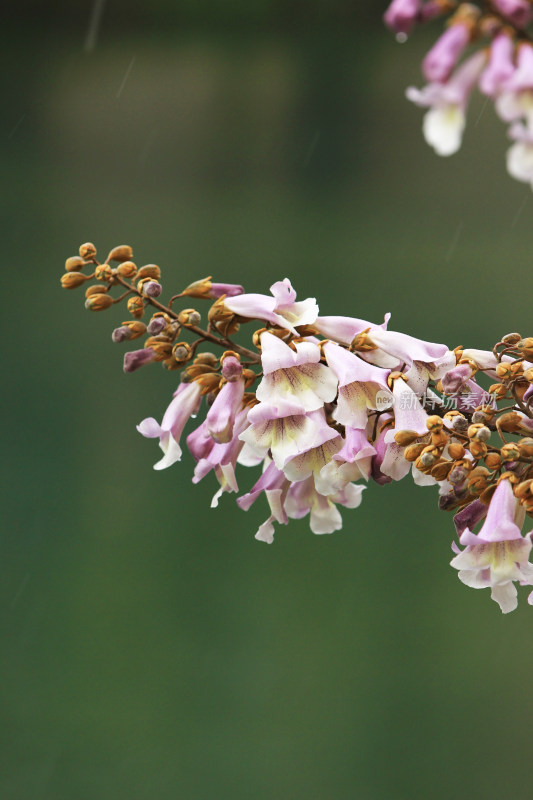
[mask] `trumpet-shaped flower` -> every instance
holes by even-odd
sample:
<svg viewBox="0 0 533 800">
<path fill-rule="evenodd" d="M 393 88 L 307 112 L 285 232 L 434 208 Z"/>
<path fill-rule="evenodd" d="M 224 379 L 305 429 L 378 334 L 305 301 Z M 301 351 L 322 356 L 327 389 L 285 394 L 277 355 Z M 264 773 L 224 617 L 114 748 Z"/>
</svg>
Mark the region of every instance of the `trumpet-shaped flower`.
<svg viewBox="0 0 533 800">
<path fill-rule="evenodd" d="M 144 436 L 148 438 L 159 438 L 159 444 L 164 454 L 163 458 L 154 465 L 154 469 L 160 470 L 170 466 L 177 461 L 181 460 L 182 452 L 179 441 L 184 428 L 190 417 L 196 414 L 200 406 L 201 398 L 201 386 L 195 381 L 188 383 L 181 383 L 160 424 L 153 418 L 146 418 L 137 426 L 137 430 Z"/>
<path fill-rule="evenodd" d="M 515 71 L 516 67 L 514 63 L 514 43 L 511 37 L 502 31 L 491 43 L 489 61 L 480 78 L 479 85 L 480 90 L 489 97 L 495 98 L 504 88 L 506 84 L 511 78 Z"/>
<path fill-rule="evenodd" d="M 272 333 L 264 332 L 261 337 L 263 377 L 256 391 L 257 400 L 273 405 L 287 400 L 299 407 L 302 412 L 317 410 L 323 407 L 324 403 L 334 401 L 337 391 L 337 381 L 333 372 L 320 362 L 320 350 L 316 343 L 306 341 L 295 343 L 295 351 Z"/>
<path fill-rule="evenodd" d="M 194 441 L 190 441 L 192 434 L 188 439 L 188 444 L 194 456 L 197 453 L 202 455 L 197 462 L 194 472 L 193 483 L 197 483 L 213 470 L 220 484 L 220 488 L 212 499 L 212 507 L 216 507 L 220 496 L 224 492 L 238 492 L 238 486 L 235 474 L 236 463 L 244 444 L 239 435 L 248 427 L 247 409 L 242 409 L 236 416 L 233 429 L 232 439 L 226 443 L 217 443 L 213 441 L 213 446 L 209 448 L 203 446 L 203 435 L 198 434 Z"/>
<path fill-rule="evenodd" d="M 517 57 L 517 66 L 513 73 L 503 86 L 500 93 L 496 99 L 495 106 L 497 112 L 501 119 L 507 122 L 523 119 L 531 124 L 533 120 L 533 46 L 526 43 L 519 46 Z"/>
<path fill-rule="evenodd" d="M 383 17 L 386 25 L 396 34 L 409 34 L 418 18 L 422 5 L 421 0 L 392 0 Z"/>
<path fill-rule="evenodd" d="M 367 321 L 349 317 L 341 316 L 318 316 L 313 326 L 322 335 L 342 344 L 351 345 L 355 337 L 363 332 L 381 329 L 386 329 L 391 315 L 387 312 L 383 323 L 379 324 L 375 324 Z"/>
<path fill-rule="evenodd" d="M 241 440 L 245 442 L 259 455 L 265 457 L 270 451 L 277 468 L 282 469 L 288 459 L 306 451 L 315 446 L 319 446 L 329 439 L 339 435 L 327 425 L 323 411 L 316 411 L 303 414 L 298 406 L 281 402 L 274 406 L 264 403 L 254 406 L 248 413 L 249 426 L 241 433 Z"/>
<path fill-rule="evenodd" d="M 234 357 L 226 358 L 225 363 L 230 360 L 235 362 L 236 366 L 235 375 L 225 383 L 215 399 L 206 416 L 207 427 L 212 438 L 219 443 L 225 443 L 231 441 L 233 434 L 233 428 L 236 416 L 242 407 L 245 384 L 244 379 L 240 377 L 243 369 Z"/>
<path fill-rule="evenodd" d="M 399 431 L 411 431 L 421 436 L 427 436 L 427 415 L 414 391 L 401 379 L 396 379 L 393 386 L 394 410 L 394 428 L 386 431 L 384 438 L 387 448 L 386 452 L 380 467 L 381 472 L 395 480 L 399 480 L 406 476 L 412 467 L 413 480 L 419 485 L 435 485 L 435 479 L 430 475 L 424 474 L 404 458 L 405 447 L 398 444 L 395 440 L 395 434 Z"/>
<path fill-rule="evenodd" d="M 446 83 L 434 82 L 428 84 L 421 90 L 409 86 L 406 93 L 407 98 L 417 105 L 430 108 L 424 117 L 423 131 L 426 141 L 440 156 L 448 156 L 457 152 L 460 148 L 466 121 L 466 110 L 471 93 L 477 82 L 486 63 L 486 55 L 482 52 L 478 52 L 461 65 Z"/>
<path fill-rule="evenodd" d="M 321 429 L 312 446 L 285 462 L 283 472 L 290 481 L 299 482 L 312 475 L 319 479 L 321 471 L 341 449 L 343 442 L 342 437 L 333 429 L 328 426 Z"/>
<path fill-rule="evenodd" d="M 460 536 L 460 543 L 466 547 L 451 560 L 451 565 L 459 571 L 459 580 L 473 588 L 491 588 L 491 596 L 499 605 L 503 613 L 508 613 L 517 607 L 517 591 L 513 581 L 519 581 L 524 584 L 533 585 L 533 565 L 529 563 L 529 554 L 532 546 L 530 536 L 522 537 L 520 530 L 524 515 L 523 510 L 513 492 L 510 480 L 504 479 L 499 484 L 491 500 L 486 518 L 479 534 L 473 534 L 467 526 Z"/>
<path fill-rule="evenodd" d="M 318 306 L 314 297 L 296 303 L 296 294 L 289 279 L 285 279 L 274 283 L 270 288 L 272 296 L 257 294 L 246 294 L 224 299 L 224 305 L 231 311 L 241 317 L 265 320 L 295 333 L 298 326 L 314 324 L 318 314 Z"/>
<path fill-rule="evenodd" d="M 470 28 L 467 24 L 457 23 L 447 28 L 424 58 L 422 68 L 426 80 L 442 83 L 447 80 L 471 38 Z"/>
<path fill-rule="evenodd" d="M 346 427 L 345 439 L 342 447 L 320 471 L 315 477 L 315 485 L 319 494 L 331 495 L 343 489 L 347 484 L 361 479 L 368 480 L 371 472 L 373 458 L 376 454 L 376 448 L 368 441 L 365 431 Z"/>
<path fill-rule="evenodd" d="M 336 410 L 333 415 L 335 420 L 344 425 L 353 428 L 365 429 L 367 424 L 369 410 L 378 410 L 376 396 L 379 391 L 390 395 L 387 383 L 389 371 L 369 364 L 354 354 L 336 344 L 330 342 L 325 345 L 324 350 L 328 364 L 339 381 L 339 393 Z M 379 409 L 383 410 L 384 406 L 380 404 Z"/>
<path fill-rule="evenodd" d="M 373 345 L 375 349 L 361 352 L 361 357 L 370 362 L 379 366 L 390 369 L 397 369 L 403 364 L 410 367 L 415 364 L 424 365 L 434 373 L 441 368 L 448 368 L 455 360 L 455 356 L 451 357 L 447 345 L 427 342 L 400 332 L 379 329 L 368 332 L 366 340 L 369 344 Z"/>
<path fill-rule="evenodd" d="M 316 490 L 312 476 L 292 484 L 289 489 L 285 503 L 285 507 L 288 517 L 299 519 L 310 513 L 310 528 L 314 534 L 327 534 L 332 533 L 342 528 L 342 518 L 336 504 L 351 508 L 355 508 L 359 506 L 362 500 L 362 493 L 366 487 L 353 484 L 349 484 L 341 491 L 329 496 L 324 496 Z"/>
</svg>

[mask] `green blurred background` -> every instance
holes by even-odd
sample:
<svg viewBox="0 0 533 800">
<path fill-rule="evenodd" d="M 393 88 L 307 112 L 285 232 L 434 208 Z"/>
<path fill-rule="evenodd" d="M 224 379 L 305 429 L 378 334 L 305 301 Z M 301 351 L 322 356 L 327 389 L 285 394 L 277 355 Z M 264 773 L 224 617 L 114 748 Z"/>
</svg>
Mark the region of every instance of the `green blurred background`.
<svg viewBox="0 0 533 800">
<path fill-rule="evenodd" d="M 368 488 L 361 509 L 344 512 L 345 530 L 331 536 L 313 537 L 305 520 L 278 529 L 274 546 L 257 543 L 252 536 L 268 512 L 261 502 L 245 515 L 227 494 L 216 511 L 209 509 L 214 477 L 192 488 L 190 459 L 160 474 L 152 470 L 158 447 L 136 434 L 135 424 L 147 415 L 160 417 L 175 386 L 175 376 L 156 367 L 124 376 L 120 345 L 111 345 L 110 332 L 124 313 L 87 314 L 82 294 L 59 289 L 63 260 L 89 239 L 105 252 L 114 244 L 131 243 L 137 263 L 160 263 L 169 293 L 206 274 L 264 293 L 273 281 L 289 276 L 302 297 L 317 296 L 323 314 L 349 314 L 377 321 L 392 310 L 391 327 L 431 340 L 486 348 L 511 329 L 530 334 L 531 190 L 505 175 L 505 129 L 479 97 L 473 102 L 463 150 L 455 158 L 438 159 L 421 140 L 421 113 L 403 98 L 407 84 L 420 85 L 419 61 L 436 34 L 430 27 L 401 47 L 380 23 L 385 3 L 339 0 L 174 0 L 85 2 L 23 2 L 4 20 L 2 130 L 4 305 L 4 453 L 0 586 L 2 736 L 0 794 L 1 800 L 204 800 L 471 798 L 530 798 L 533 642 L 525 589 L 518 612 L 504 618 L 487 593 L 464 588 L 449 565 L 453 518 L 436 510 L 436 491 L 403 484 Z"/>
</svg>

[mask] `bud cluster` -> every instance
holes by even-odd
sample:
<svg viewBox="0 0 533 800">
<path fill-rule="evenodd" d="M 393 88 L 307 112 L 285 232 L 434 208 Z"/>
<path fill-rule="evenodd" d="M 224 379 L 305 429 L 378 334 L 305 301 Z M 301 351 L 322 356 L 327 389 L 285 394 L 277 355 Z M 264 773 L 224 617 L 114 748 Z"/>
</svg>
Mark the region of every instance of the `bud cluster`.
<svg viewBox="0 0 533 800">
<path fill-rule="evenodd" d="M 509 125 L 508 134 L 513 143 L 507 154 L 507 169 L 511 176 L 533 186 L 533 116 L 531 112 L 533 93 L 533 45 L 528 29 L 533 20 L 533 5 L 531 0 L 497 0 L 459 3 L 454 0 L 393 0 L 384 15 L 385 23 L 395 32 L 398 41 L 404 42 L 416 25 L 438 17 L 445 19 L 445 29 L 422 61 L 422 72 L 428 83 L 420 90 L 411 86 L 407 90 L 407 98 L 419 106 L 428 108 L 423 124 L 424 138 L 440 156 L 452 155 L 460 148 L 466 121 L 466 112 L 472 92 L 476 87 L 493 102 L 497 115 Z"/>
<path fill-rule="evenodd" d="M 382 485 L 411 475 L 417 485 L 438 485 L 440 509 L 453 511 L 462 551 L 454 545 L 457 554 L 452 563 L 467 586 L 488 587 L 504 612 L 516 607 L 516 581 L 533 585 L 533 567 L 527 560 L 532 541 L 520 531 L 526 515 L 533 518 L 533 338 L 510 333 L 488 351 L 432 343 L 388 329 L 389 314 L 381 324 L 343 316 L 321 316 L 315 298 L 296 301 L 296 293 L 287 278 L 272 285 L 270 295 L 244 293 L 242 286 L 214 283 L 208 278 L 196 281 L 162 305 L 161 269 L 152 264 L 136 268 L 129 246 L 114 248 L 102 264 L 97 261 L 93 244 L 82 245 L 79 256 L 68 258 L 61 284 L 70 289 L 91 281 L 86 291 L 86 308 L 100 311 L 125 300 L 131 318 L 112 330 L 112 340 L 118 344 L 145 337 L 142 348 L 125 353 L 124 370 L 130 373 L 148 363 L 161 362 L 166 369 L 180 373 L 180 380 L 160 423 L 150 416 L 137 426 L 141 435 L 158 440 L 163 455 L 154 468 L 165 469 L 181 459 L 181 438 L 189 419 L 199 418 L 185 441 L 195 461 L 194 484 L 213 472 L 220 486 L 211 503 L 216 507 L 222 494 L 239 492 L 240 475 L 257 468 L 256 480 L 236 501 L 244 511 L 263 495 L 270 511 L 255 538 L 271 544 L 275 525 L 308 515 L 313 533 L 330 533 L 343 527 L 339 508 L 358 507 L 366 482 Z M 197 308 L 173 309 L 173 303 L 179 298 L 211 301 L 205 330 Z M 249 325 L 249 349 L 231 339 L 242 326 Z M 470 528 L 484 520 L 478 535 Z M 141 320 L 149 309 L 151 319 Z"/>
</svg>

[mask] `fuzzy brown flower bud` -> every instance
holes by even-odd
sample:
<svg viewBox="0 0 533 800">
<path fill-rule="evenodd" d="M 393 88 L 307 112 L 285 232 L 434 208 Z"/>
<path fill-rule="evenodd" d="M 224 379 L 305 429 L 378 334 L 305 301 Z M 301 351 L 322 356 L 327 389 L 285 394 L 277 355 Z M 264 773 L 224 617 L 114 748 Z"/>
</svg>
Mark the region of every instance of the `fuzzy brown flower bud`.
<svg viewBox="0 0 533 800">
<path fill-rule="evenodd" d="M 502 459 L 500 455 L 494 452 L 489 452 L 485 457 L 485 463 L 488 468 L 492 470 L 496 470 L 500 468 L 502 463 Z"/>
<path fill-rule="evenodd" d="M 442 418 L 436 415 L 432 415 L 427 417 L 426 422 L 427 427 L 430 432 L 437 432 L 442 430 L 444 424 Z"/>
<path fill-rule="evenodd" d="M 172 350 L 172 354 L 176 362 L 183 364 L 187 362 L 192 356 L 192 350 L 190 346 L 187 342 L 178 342 L 173 346 Z"/>
<path fill-rule="evenodd" d="M 137 273 L 137 277 L 139 280 L 143 278 L 153 278 L 157 280 L 161 278 L 161 270 L 157 265 L 153 264 L 148 264 L 150 265 L 145 265 L 140 268 Z"/>
<path fill-rule="evenodd" d="M 516 496 L 520 499 L 533 496 L 532 488 L 533 484 L 533 480 L 529 479 L 514 486 L 514 492 Z"/>
<path fill-rule="evenodd" d="M 490 439 L 491 433 L 490 429 L 480 423 L 476 423 L 469 426 L 467 432 L 468 437 L 471 439 L 476 439 L 480 441 L 486 442 Z"/>
<path fill-rule="evenodd" d="M 79 272 L 71 271 L 73 272 L 67 272 L 60 278 L 61 286 L 65 289 L 74 289 L 84 284 L 86 280 L 88 280 L 87 276 Z"/>
<path fill-rule="evenodd" d="M 131 260 L 133 256 L 133 252 L 131 247 L 127 245 L 122 245 L 113 248 L 110 252 L 107 258 L 107 261 L 127 262 Z"/>
<path fill-rule="evenodd" d="M 521 334 L 517 333 L 518 332 L 513 332 L 502 337 L 502 343 L 512 346 L 521 340 Z"/>
<path fill-rule="evenodd" d="M 421 461 L 425 467 L 430 467 L 436 464 L 440 457 L 439 449 L 433 446 L 434 445 L 429 445 L 424 448 L 420 456 Z"/>
<path fill-rule="evenodd" d="M 132 340 L 140 337 L 144 335 L 147 331 L 147 326 L 143 322 L 136 320 L 129 320 L 122 323 L 122 327 L 123 326 L 127 327 L 130 331 L 130 339 Z"/>
<path fill-rule="evenodd" d="M 528 437 L 524 437 L 517 442 L 522 457 L 529 458 L 533 457 L 533 438 Z"/>
<path fill-rule="evenodd" d="M 520 429 L 521 417 L 517 412 L 512 411 L 504 414 L 499 418 L 496 424 L 499 429 L 505 432 L 516 432 Z"/>
<path fill-rule="evenodd" d="M 507 394 L 507 387 L 501 383 L 493 384 L 489 387 L 489 394 L 498 399 L 503 399 Z"/>
<path fill-rule="evenodd" d="M 137 268 L 133 261 L 125 261 L 122 263 L 120 263 L 116 269 L 117 274 L 124 278 L 128 279 L 132 279 L 136 276 L 137 272 Z"/>
<path fill-rule="evenodd" d="M 511 364 L 507 362 L 502 362 L 497 365 L 495 372 L 497 376 L 503 381 L 509 380 L 512 374 Z"/>
<path fill-rule="evenodd" d="M 186 327 L 191 326 L 198 326 L 201 321 L 201 315 L 194 309 L 183 309 L 178 315 L 178 322 L 182 325 Z"/>
<path fill-rule="evenodd" d="M 465 448 L 461 444 L 457 443 L 451 443 L 448 448 L 448 452 L 451 458 L 455 461 L 464 458 L 465 454 Z"/>
<path fill-rule="evenodd" d="M 95 269 L 94 277 L 98 280 L 106 282 L 111 282 L 113 279 L 113 270 L 108 263 L 98 265 Z"/>
<path fill-rule="evenodd" d="M 431 433 L 431 441 L 434 446 L 441 448 L 445 447 L 448 442 L 449 438 L 447 434 L 444 429 L 436 432 Z"/>
<path fill-rule="evenodd" d="M 487 487 L 490 476 L 490 471 L 483 467 L 476 467 L 469 473 L 467 480 L 468 487 L 471 494 L 480 494 Z"/>
<path fill-rule="evenodd" d="M 425 447 L 425 443 L 421 443 L 415 444 L 406 447 L 403 454 L 405 459 L 410 462 L 414 462 L 418 459 Z"/>
<path fill-rule="evenodd" d="M 108 309 L 109 307 L 113 305 L 113 299 L 107 294 L 100 293 L 92 295 L 86 299 L 85 304 L 85 309 L 93 311 L 100 311 Z"/>
<path fill-rule="evenodd" d="M 525 358 L 529 360 L 533 358 L 533 337 L 527 337 L 520 340 L 516 345 L 517 348 Z"/>
<path fill-rule="evenodd" d="M 142 318 L 145 309 L 143 300 L 139 297 L 130 297 L 127 303 L 128 312 L 132 314 L 132 316 L 138 319 Z"/>
<path fill-rule="evenodd" d="M 99 294 L 104 294 L 108 292 L 108 287 L 104 285 L 100 284 L 94 284 L 90 286 L 85 290 L 85 297 L 87 298 Z"/>
<path fill-rule="evenodd" d="M 168 359 L 172 356 L 172 343 L 165 337 L 152 336 L 147 339 L 144 347 L 153 349 L 157 356 L 156 360 L 161 361 Z"/>
<path fill-rule="evenodd" d="M 237 332 L 239 328 L 239 323 L 235 314 L 224 305 L 223 298 L 219 298 L 210 308 L 208 314 L 208 320 L 222 336 L 229 336 Z"/>
<path fill-rule="evenodd" d="M 88 242 L 80 246 L 79 250 L 79 254 L 82 259 L 91 259 L 95 257 L 97 252 L 95 245 L 92 243 Z"/>
<path fill-rule="evenodd" d="M 470 442 L 469 448 L 470 452 L 475 459 L 480 459 L 486 456 L 488 451 L 487 446 L 484 442 L 477 439 L 475 439 Z"/>
<path fill-rule="evenodd" d="M 66 259 L 65 264 L 65 270 L 68 272 L 78 271 L 82 269 L 85 265 L 84 259 L 78 256 L 73 256 Z"/>
<path fill-rule="evenodd" d="M 401 446 L 406 446 L 411 445 L 415 441 L 420 438 L 420 434 L 415 431 L 405 430 L 400 430 L 395 433 L 394 438 L 396 443 Z"/>
<path fill-rule="evenodd" d="M 216 355 L 210 352 L 202 352 L 197 355 L 195 360 L 199 363 L 204 364 L 213 368 L 215 368 L 218 364 L 218 359 Z"/>
<path fill-rule="evenodd" d="M 431 475 L 438 481 L 442 481 L 446 479 L 449 473 L 454 466 L 452 461 L 448 461 L 444 460 L 434 466 L 431 470 Z"/>
<path fill-rule="evenodd" d="M 516 445 L 514 442 L 503 445 L 500 449 L 501 456 L 504 461 L 514 461 L 520 458 L 520 450 L 517 444 Z"/>
</svg>

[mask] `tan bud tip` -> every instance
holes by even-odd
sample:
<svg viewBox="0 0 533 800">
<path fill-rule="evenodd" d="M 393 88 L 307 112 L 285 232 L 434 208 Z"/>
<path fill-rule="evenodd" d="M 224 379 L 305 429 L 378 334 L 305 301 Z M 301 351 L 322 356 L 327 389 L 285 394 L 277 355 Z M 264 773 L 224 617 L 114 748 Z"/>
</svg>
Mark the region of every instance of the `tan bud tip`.
<svg viewBox="0 0 533 800">
<path fill-rule="evenodd" d="M 96 279 L 105 282 L 111 282 L 114 276 L 113 274 L 113 270 L 109 264 L 105 263 L 105 264 L 98 265 L 95 269 L 94 275 Z"/>
<path fill-rule="evenodd" d="M 403 454 L 405 459 L 410 462 L 414 462 L 418 459 L 425 447 L 423 443 L 415 444 L 409 446 L 405 449 Z"/>
<path fill-rule="evenodd" d="M 218 359 L 216 355 L 210 352 L 202 352 L 197 355 L 195 361 L 196 363 L 205 365 L 210 367 L 214 369 L 218 364 Z"/>
<path fill-rule="evenodd" d="M 485 505 L 489 505 L 493 495 L 497 487 L 497 482 L 489 485 L 483 490 L 479 496 L 479 500 Z"/>
<path fill-rule="evenodd" d="M 117 270 L 117 274 L 124 278 L 128 279 L 132 279 L 136 276 L 137 272 L 137 268 L 133 261 L 126 261 L 118 265 Z"/>
<path fill-rule="evenodd" d="M 107 294 L 103 294 L 99 293 L 91 296 L 86 299 L 85 304 L 86 309 L 93 311 L 100 311 L 108 309 L 113 303 L 113 299 Z"/>
<path fill-rule="evenodd" d="M 514 488 L 514 492 L 517 497 L 521 499 L 524 498 L 530 498 L 532 495 L 532 487 L 533 481 L 530 479 L 517 484 Z"/>
<path fill-rule="evenodd" d="M 499 469 L 502 463 L 502 460 L 499 454 L 494 452 L 489 452 L 485 457 L 485 463 L 488 468 L 492 470 L 496 470 Z"/>
<path fill-rule="evenodd" d="M 88 242 L 81 245 L 79 249 L 79 254 L 82 259 L 90 259 L 95 257 L 97 252 L 95 245 L 90 242 Z"/>
<path fill-rule="evenodd" d="M 132 248 L 128 245 L 121 245 L 113 248 L 110 252 L 107 258 L 107 261 L 127 262 L 131 260 L 133 256 L 133 252 Z"/>
<path fill-rule="evenodd" d="M 516 412 L 512 411 L 504 414 L 499 418 L 496 424 L 499 429 L 505 432 L 517 432 L 519 429 L 521 421 L 521 416 Z"/>
<path fill-rule="evenodd" d="M 461 444 L 457 443 L 451 443 L 448 448 L 448 452 L 450 456 L 454 461 L 463 459 L 465 456 L 465 448 Z"/>
<path fill-rule="evenodd" d="M 190 326 L 198 326 L 201 321 L 201 315 L 194 309 L 183 309 L 178 315 L 178 322 L 185 327 Z"/>
<path fill-rule="evenodd" d="M 187 342 L 177 342 L 172 349 L 172 354 L 176 362 L 183 364 L 191 358 L 192 354 L 192 350 L 190 346 Z"/>
<path fill-rule="evenodd" d="M 153 278 L 157 280 L 161 277 L 161 270 L 156 264 L 152 264 L 142 266 L 138 271 L 137 276 L 138 279 L 147 278 Z"/>
<path fill-rule="evenodd" d="M 142 299 L 138 297 L 133 297 L 128 300 L 127 305 L 128 310 L 130 314 L 134 317 L 138 319 L 142 318 L 144 311 L 144 303 Z"/>
<path fill-rule="evenodd" d="M 511 377 L 512 371 L 511 364 L 506 362 L 502 362 L 497 365 L 496 370 L 496 374 L 502 381 L 507 380 Z"/>
<path fill-rule="evenodd" d="M 479 459 L 484 458 L 487 454 L 487 446 L 484 442 L 477 439 L 475 439 L 470 442 L 469 449 L 471 454 L 475 459 Z"/>
<path fill-rule="evenodd" d="M 420 438 L 420 434 L 415 431 L 406 430 L 402 430 L 396 432 L 394 436 L 395 442 L 400 446 L 406 446 L 410 445 L 419 438 Z"/>
<path fill-rule="evenodd" d="M 500 448 L 500 451 L 502 459 L 507 462 L 517 460 L 521 456 L 520 450 L 517 444 L 515 442 L 506 444 Z"/>
<path fill-rule="evenodd" d="M 61 286 L 65 289 L 73 289 L 77 288 L 85 283 L 88 278 L 84 274 L 77 272 L 67 272 L 60 278 Z"/>
<path fill-rule="evenodd" d="M 520 449 L 521 455 L 524 457 L 529 458 L 533 457 L 533 438 L 529 437 L 524 437 L 518 441 L 518 445 Z"/>
<path fill-rule="evenodd" d="M 442 418 L 437 415 L 432 415 L 427 417 L 426 423 L 427 427 L 430 432 L 437 432 L 442 430 L 444 424 Z"/>
<path fill-rule="evenodd" d="M 514 345 L 520 341 L 522 337 L 520 333 L 514 332 L 504 336 L 501 340 L 503 344 L 510 345 Z"/>
<path fill-rule="evenodd" d="M 80 271 L 85 265 L 84 259 L 78 256 L 73 256 L 66 259 L 65 264 L 65 269 L 67 272 Z"/>
<path fill-rule="evenodd" d="M 431 440 L 433 445 L 437 447 L 442 448 L 447 444 L 449 438 L 447 434 L 444 429 L 431 433 Z"/>
<path fill-rule="evenodd" d="M 122 325 L 126 327 L 130 330 L 130 339 L 132 340 L 144 335 L 147 330 L 147 326 L 143 322 L 136 320 L 130 320 L 122 323 Z"/>
<path fill-rule="evenodd" d="M 182 291 L 180 295 L 201 299 L 209 298 L 209 294 L 212 286 L 211 276 L 206 277 L 206 278 L 193 282 Z"/>
<path fill-rule="evenodd" d="M 97 294 L 103 294 L 107 293 L 108 287 L 100 284 L 90 285 L 85 292 L 86 299 L 90 297 Z"/>
<path fill-rule="evenodd" d="M 454 465 L 452 461 L 442 461 L 434 466 L 431 470 L 431 474 L 437 481 L 441 481 L 445 480 L 450 472 Z"/>
</svg>

